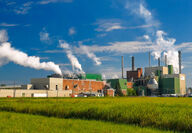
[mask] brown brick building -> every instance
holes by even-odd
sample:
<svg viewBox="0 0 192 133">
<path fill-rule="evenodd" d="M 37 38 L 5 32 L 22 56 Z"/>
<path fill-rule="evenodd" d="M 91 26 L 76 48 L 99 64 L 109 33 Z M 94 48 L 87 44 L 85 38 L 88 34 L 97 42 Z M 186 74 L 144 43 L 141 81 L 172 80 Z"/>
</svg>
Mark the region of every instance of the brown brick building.
<svg viewBox="0 0 192 133">
<path fill-rule="evenodd" d="M 135 80 L 141 78 L 142 74 L 143 76 L 143 72 L 142 68 L 138 68 L 137 70 L 129 71 L 127 71 L 127 80 L 130 81 L 131 79 Z"/>
<path fill-rule="evenodd" d="M 63 79 L 63 90 L 72 90 L 74 94 L 77 94 L 83 92 L 97 92 L 101 91 L 104 87 L 105 86 L 105 82 L 103 81 L 98 81 L 86 80 L 70 79 Z"/>
</svg>

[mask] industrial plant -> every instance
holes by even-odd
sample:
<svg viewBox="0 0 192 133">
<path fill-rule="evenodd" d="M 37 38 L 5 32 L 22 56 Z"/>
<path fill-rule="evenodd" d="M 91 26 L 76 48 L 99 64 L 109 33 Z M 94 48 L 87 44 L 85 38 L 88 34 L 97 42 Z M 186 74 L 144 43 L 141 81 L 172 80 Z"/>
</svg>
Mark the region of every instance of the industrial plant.
<svg viewBox="0 0 192 133">
<path fill-rule="evenodd" d="M 149 66 L 144 68 L 144 73 L 142 68 L 135 68 L 135 58 L 136 57 L 132 56 L 132 70 L 126 71 L 126 77 L 124 77 L 124 59 L 122 55 L 122 78 L 116 79 L 109 79 L 103 80 L 101 74 L 85 74 L 87 73 L 79 74 L 62 74 L 64 75 L 53 74 L 46 77 L 48 78 L 41 78 L 31 79 L 31 83 L 26 85 L 21 85 L 20 87 L 8 89 L 1 87 L 0 90 L 0 97 L 83 97 L 96 96 L 100 97 L 107 96 L 141 96 L 184 96 L 186 93 L 186 86 L 185 82 L 186 79 L 185 74 L 181 74 L 181 51 L 178 52 L 179 58 L 178 56 L 179 62 L 179 73 L 177 74 L 174 73 L 174 65 L 167 65 L 167 58 L 165 55 L 164 63 L 163 67 L 159 57 L 157 66 L 151 66 L 151 53 L 149 53 Z"/>
</svg>

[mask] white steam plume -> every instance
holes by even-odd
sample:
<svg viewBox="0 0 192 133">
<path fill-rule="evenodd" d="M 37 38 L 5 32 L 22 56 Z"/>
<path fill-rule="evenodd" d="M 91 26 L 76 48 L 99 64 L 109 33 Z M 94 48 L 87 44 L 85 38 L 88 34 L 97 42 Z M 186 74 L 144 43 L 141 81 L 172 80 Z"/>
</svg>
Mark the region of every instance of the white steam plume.
<svg viewBox="0 0 192 133">
<path fill-rule="evenodd" d="M 160 58 L 162 53 L 163 53 L 163 59 L 165 59 L 165 55 L 167 55 L 167 60 L 168 58 L 167 63 L 169 65 L 173 65 L 174 67 L 174 71 L 175 73 L 179 73 L 179 68 L 178 51 L 176 49 L 174 43 L 175 45 L 176 40 L 172 38 L 168 38 L 164 39 L 166 38 L 163 36 L 167 34 L 162 31 L 157 31 L 156 35 L 157 37 L 157 38 L 155 42 L 156 45 L 155 46 L 153 50 L 152 54 L 155 58 L 156 59 Z"/>
<path fill-rule="evenodd" d="M 62 74 L 61 69 L 60 71 L 59 65 L 57 65 L 52 62 L 40 62 L 40 58 L 35 56 L 29 56 L 25 53 L 15 49 L 16 48 L 11 47 L 11 44 L 8 42 L 4 42 L 8 40 L 7 34 L 5 30 L 1 31 L 0 31 L 0 35 L 1 41 L 2 42 L 0 46 L 0 63 L 1 65 L 9 62 L 10 61 L 11 61 L 17 64 L 21 65 L 25 67 L 28 67 L 36 69 L 41 69 L 53 71 L 58 74 Z M 1 34 L 2 33 L 3 31 L 3 34 Z"/>
<path fill-rule="evenodd" d="M 73 72 L 76 68 L 77 71 L 83 72 L 83 70 L 81 66 L 81 65 L 78 60 L 73 54 L 71 48 L 68 43 L 62 40 L 59 40 L 60 47 L 64 49 L 65 49 L 65 51 L 69 60 L 70 60 L 72 66 Z"/>
<path fill-rule="evenodd" d="M 158 31 L 158 21 L 155 20 L 152 14 L 144 5 L 144 1 L 140 2 L 136 1 L 138 2 L 132 2 L 134 3 L 129 2 L 127 3 L 126 8 L 130 10 L 133 13 L 144 19 L 144 20 L 147 25 L 153 25 L 153 27 L 148 28 L 147 31 L 154 44 L 151 50 L 153 51 L 152 54 L 155 58 L 156 59 L 160 58 L 163 54 L 163 56 L 167 55 L 167 61 L 168 65 L 173 65 L 174 69 L 174 72 L 177 73 L 179 72 L 178 54 L 177 50 L 174 44 L 175 44 L 176 39 L 168 38 L 164 39 L 166 38 L 163 36 L 167 34 L 163 31 L 159 30 Z M 153 24 L 156 23 L 157 23 L 157 24 Z"/>
<path fill-rule="evenodd" d="M 79 47 L 82 51 L 83 52 L 87 55 L 87 57 L 94 61 L 96 65 L 101 65 L 102 64 L 100 60 L 100 58 L 96 57 L 96 55 L 88 49 L 88 47 L 84 45 L 80 45 L 80 47 Z"/>
</svg>

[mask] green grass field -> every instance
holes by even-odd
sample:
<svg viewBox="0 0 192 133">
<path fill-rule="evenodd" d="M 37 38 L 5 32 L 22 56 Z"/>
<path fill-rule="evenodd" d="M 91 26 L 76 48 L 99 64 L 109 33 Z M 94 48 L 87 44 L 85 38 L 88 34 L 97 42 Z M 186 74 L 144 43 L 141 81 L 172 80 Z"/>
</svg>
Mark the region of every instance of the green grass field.
<svg viewBox="0 0 192 133">
<path fill-rule="evenodd" d="M 0 112 L 0 132 L 3 133 L 34 133 L 38 132 L 43 133 L 90 133 L 130 133 L 134 132 L 139 133 L 170 133 L 167 131 L 162 131 L 154 129 L 137 127 L 138 126 L 132 126 L 124 124 L 118 124 L 107 122 L 98 121 L 92 120 L 69 119 L 65 119 L 49 117 L 26 114 L 24 114 L 5 112 Z"/>
<path fill-rule="evenodd" d="M 33 99 L 28 98 L 24 99 L 0 99 L 0 111 L 6 111 L 23 113 L 53 117 L 62 118 L 68 118 L 90 120 L 96 120 L 112 122 L 117 124 L 136 125 L 140 127 L 145 127 L 154 129 L 176 131 L 192 132 L 192 98 L 156 98 L 142 97 L 128 98 L 124 97 L 122 98 L 65 98 Z"/>
</svg>

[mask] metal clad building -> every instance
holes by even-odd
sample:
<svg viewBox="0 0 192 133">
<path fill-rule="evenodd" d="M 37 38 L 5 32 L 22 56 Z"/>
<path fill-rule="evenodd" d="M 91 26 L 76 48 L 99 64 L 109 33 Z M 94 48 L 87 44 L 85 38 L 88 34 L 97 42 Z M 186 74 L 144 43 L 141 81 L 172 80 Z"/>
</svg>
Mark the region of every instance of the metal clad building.
<svg viewBox="0 0 192 133">
<path fill-rule="evenodd" d="M 186 77 L 185 74 L 167 74 L 162 76 L 164 77 L 162 78 L 178 78 L 179 80 L 180 94 L 182 95 L 186 94 L 186 80 L 185 82 Z"/>
<path fill-rule="evenodd" d="M 159 67 L 146 67 L 145 70 L 145 76 L 149 76 L 153 73 L 156 74 L 159 69 L 162 75 L 163 73 L 163 75 L 166 74 L 168 74 L 168 67 L 161 66 Z"/>
<path fill-rule="evenodd" d="M 35 79 L 31 79 L 31 84 L 33 85 L 33 89 L 44 90 L 63 90 L 63 78 L 39 78 Z"/>
</svg>

